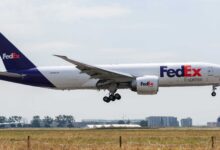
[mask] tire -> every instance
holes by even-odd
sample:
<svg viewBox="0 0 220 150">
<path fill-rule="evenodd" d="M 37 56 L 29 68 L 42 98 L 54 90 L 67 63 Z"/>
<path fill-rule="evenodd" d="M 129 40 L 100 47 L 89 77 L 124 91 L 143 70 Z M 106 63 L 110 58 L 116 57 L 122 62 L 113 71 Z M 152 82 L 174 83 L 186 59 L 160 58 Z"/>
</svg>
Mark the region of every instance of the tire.
<svg viewBox="0 0 220 150">
<path fill-rule="evenodd" d="M 103 99 L 104 102 L 109 103 L 110 101 L 109 97 L 105 96 Z"/>
<path fill-rule="evenodd" d="M 114 95 L 110 95 L 109 98 L 111 101 L 115 101 L 115 99 L 116 99 Z"/>
<path fill-rule="evenodd" d="M 117 93 L 116 92 L 115 97 L 118 101 L 119 100 L 121 99 L 121 95 Z"/>
<path fill-rule="evenodd" d="M 210 94 L 214 97 L 217 95 L 216 92 L 212 92 L 212 94 Z"/>
</svg>

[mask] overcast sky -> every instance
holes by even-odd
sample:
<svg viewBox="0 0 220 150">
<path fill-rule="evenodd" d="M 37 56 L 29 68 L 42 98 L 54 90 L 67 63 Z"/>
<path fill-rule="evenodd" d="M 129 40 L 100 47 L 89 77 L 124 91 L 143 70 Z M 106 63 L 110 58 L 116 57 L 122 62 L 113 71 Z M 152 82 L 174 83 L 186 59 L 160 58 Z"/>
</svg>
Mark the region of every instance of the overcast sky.
<svg viewBox="0 0 220 150">
<path fill-rule="evenodd" d="M 48 66 L 71 65 L 51 55 L 58 54 L 66 55 L 77 60 L 91 64 L 145 63 L 158 62 L 171 62 L 202 61 L 216 63 L 220 64 L 220 0 L 140 0 L 138 1 L 130 0 L 32 0 L 1 0 L 0 5 L 0 31 L 9 39 L 38 66 Z M 98 118 L 103 119 L 131 119 L 138 118 L 143 119 L 148 116 L 159 115 L 177 116 L 179 119 L 185 117 L 192 117 L 195 124 L 206 124 L 207 121 L 215 121 L 220 114 L 220 94 L 215 98 L 211 97 L 211 87 L 167 88 L 160 88 L 159 94 L 155 96 L 141 96 L 129 90 L 125 90 L 119 91 L 124 99 L 113 103 L 107 104 L 102 101 L 103 96 L 107 95 L 107 91 L 59 91 L 21 85 L 0 81 L 0 115 L 21 115 L 30 120 L 33 115 L 39 115 L 43 117 L 47 115 L 54 116 L 60 114 L 72 114 L 77 120 Z M 0 69 L 4 71 L 4 67 L 1 61 Z"/>
</svg>

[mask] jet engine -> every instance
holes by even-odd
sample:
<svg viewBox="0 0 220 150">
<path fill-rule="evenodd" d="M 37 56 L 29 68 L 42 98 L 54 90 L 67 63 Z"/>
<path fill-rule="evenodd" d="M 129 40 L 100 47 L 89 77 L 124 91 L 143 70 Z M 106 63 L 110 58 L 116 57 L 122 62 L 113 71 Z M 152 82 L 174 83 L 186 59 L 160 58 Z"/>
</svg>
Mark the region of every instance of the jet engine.
<svg viewBox="0 0 220 150">
<path fill-rule="evenodd" d="M 159 87 L 159 78 L 156 76 L 144 76 L 142 77 L 137 77 L 136 80 L 132 81 L 131 88 L 132 91 L 136 91 L 139 95 L 154 95 L 158 93 Z"/>
</svg>

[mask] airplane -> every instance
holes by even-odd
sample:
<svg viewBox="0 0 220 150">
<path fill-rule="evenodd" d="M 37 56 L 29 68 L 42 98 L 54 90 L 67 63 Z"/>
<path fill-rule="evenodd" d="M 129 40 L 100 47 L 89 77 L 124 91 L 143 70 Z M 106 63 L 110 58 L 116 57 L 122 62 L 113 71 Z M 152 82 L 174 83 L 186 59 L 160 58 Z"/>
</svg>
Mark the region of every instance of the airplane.
<svg viewBox="0 0 220 150">
<path fill-rule="evenodd" d="M 68 62 L 73 65 L 71 66 L 37 67 L 0 32 L 0 54 L 4 65 L 7 70 L 0 72 L 0 80 L 38 87 L 62 90 L 92 89 L 99 90 L 107 90 L 109 91 L 108 95 L 103 98 L 104 102 L 109 103 L 109 102 L 121 99 L 121 95 L 116 91 L 119 89 L 130 89 L 140 95 L 156 95 L 158 92 L 160 87 L 172 87 L 195 86 L 212 86 L 212 91 L 211 95 L 215 98 L 217 88 L 220 84 L 220 65 L 199 62 L 185 63 L 167 63 L 155 64 L 151 63 L 147 64 L 130 64 L 108 65 L 91 65 L 77 61 L 61 55 L 53 55 Z"/>
</svg>

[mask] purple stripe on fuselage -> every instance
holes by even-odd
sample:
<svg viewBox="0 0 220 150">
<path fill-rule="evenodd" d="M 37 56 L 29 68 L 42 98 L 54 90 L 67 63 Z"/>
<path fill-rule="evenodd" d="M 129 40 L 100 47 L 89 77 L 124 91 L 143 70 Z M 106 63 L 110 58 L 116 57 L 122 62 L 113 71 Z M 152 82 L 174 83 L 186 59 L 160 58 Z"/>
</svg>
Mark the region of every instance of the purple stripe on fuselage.
<svg viewBox="0 0 220 150">
<path fill-rule="evenodd" d="M 3 76 L 0 75 L 0 79 L 3 80 L 12 82 L 19 83 L 27 85 L 42 87 L 55 88 L 55 86 L 41 73 L 38 69 L 34 68 L 33 69 L 23 70 L 14 71 L 10 71 L 10 72 L 19 74 L 23 74 L 24 76 L 23 78 L 19 78 Z"/>
</svg>

